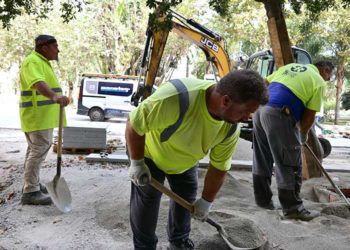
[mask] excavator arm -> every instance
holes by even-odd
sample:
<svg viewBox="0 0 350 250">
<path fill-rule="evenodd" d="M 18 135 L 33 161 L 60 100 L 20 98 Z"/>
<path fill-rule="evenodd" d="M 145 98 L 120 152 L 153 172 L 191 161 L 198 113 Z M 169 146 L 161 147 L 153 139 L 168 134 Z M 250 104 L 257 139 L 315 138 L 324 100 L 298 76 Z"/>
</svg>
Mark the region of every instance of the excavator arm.
<svg viewBox="0 0 350 250">
<path fill-rule="evenodd" d="M 132 102 L 136 107 L 138 104 L 140 99 L 143 100 L 149 96 L 152 92 L 152 89 L 156 78 L 169 33 L 172 32 L 184 39 L 187 40 L 196 45 L 205 53 L 207 61 L 216 67 L 213 68 L 214 74 L 216 69 L 219 77 L 222 77 L 230 71 L 230 60 L 225 48 L 224 40 L 219 35 L 203 26 L 191 19 L 187 19 L 172 10 L 173 19 L 172 20 L 172 27 L 170 31 L 163 31 L 153 30 L 148 24 L 147 35 L 144 52 L 141 63 L 140 77 L 144 73 L 144 83 L 140 85 L 141 77 L 139 79 L 139 86 L 132 98 Z M 160 16 L 159 21 L 163 20 Z"/>
</svg>

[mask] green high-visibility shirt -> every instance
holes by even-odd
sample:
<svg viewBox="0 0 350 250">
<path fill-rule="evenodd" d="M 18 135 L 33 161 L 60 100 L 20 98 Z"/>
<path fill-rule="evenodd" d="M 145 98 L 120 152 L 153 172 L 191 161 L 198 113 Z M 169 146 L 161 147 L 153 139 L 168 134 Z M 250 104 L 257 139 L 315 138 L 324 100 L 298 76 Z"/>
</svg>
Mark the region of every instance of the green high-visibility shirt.
<svg viewBox="0 0 350 250">
<path fill-rule="evenodd" d="M 325 82 L 319 73 L 317 67 L 311 64 L 305 65 L 293 63 L 281 67 L 276 71 L 267 77 L 268 82 L 277 82 L 284 85 L 292 91 L 303 103 L 306 108 L 316 111 L 320 111 L 322 105 L 322 101 L 324 94 L 326 84 Z"/>
<path fill-rule="evenodd" d="M 43 56 L 35 51 L 34 51 L 26 57 L 21 66 L 20 71 L 20 88 L 21 92 L 20 101 L 20 109 L 21 129 L 25 132 L 29 132 L 53 128 L 58 127 L 59 113 L 59 105 L 39 93 L 34 86 L 37 82 L 43 81 L 55 92 L 59 95 L 62 95 L 62 90 L 49 61 Z M 65 126 L 66 122 L 65 115 L 64 118 L 63 125 Z"/>
<path fill-rule="evenodd" d="M 146 139 L 145 146 L 145 157 L 152 159 L 161 170 L 168 174 L 178 174 L 182 173 L 196 165 L 199 160 L 209 153 L 210 161 L 211 165 L 219 170 L 226 171 L 230 169 L 232 156 L 235 150 L 239 135 L 241 129 L 237 128 L 234 134 L 228 137 L 227 136 L 232 124 L 214 119 L 209 113 L 206 104 L 206 90 L 215 83 L 196 79 L 181 79 L 187 88 L 189 96 L 189 105 L 187 110 L 180 125 L 168 140 L 161 142 L 160 135 L 165 129 L 175 123 L 179 116 L 179 93 L 171 83 L 166 83 L 160 86 L 157 91 L 145 100 L 134 110 L 129 115 L 131 125 L 138 135 L 145 135 Z"/>
</svg>

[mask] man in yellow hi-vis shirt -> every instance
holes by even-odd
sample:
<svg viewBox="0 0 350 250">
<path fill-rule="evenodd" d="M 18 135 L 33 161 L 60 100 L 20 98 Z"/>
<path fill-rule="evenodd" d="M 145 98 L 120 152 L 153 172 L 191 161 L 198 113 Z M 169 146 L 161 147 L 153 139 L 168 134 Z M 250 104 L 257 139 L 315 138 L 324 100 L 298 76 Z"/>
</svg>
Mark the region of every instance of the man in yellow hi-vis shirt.
<svg viewBox="0 0 350 250">
<path fill-rule="evenodd" d="M 130 113 L 126 131 L 126 139 L 130 160 L 129 175 L 132 181 L 130 204 L 130 219 L 135 249 L 156 249 L 157 239 L 155 232 L 158 216 L 161 194 L 147 183 L 151 177 L 163 183 L 166 177 L 172 190 L 187 201 L 194 204 L 194 218 L 202 221 L 206 220 L 213 201 L 223 182 L 226 173 L 231 167 L 232 156 L 237 144 L 240 130 L 237 123 L 248 119 L 250 114 L 254 112 L 259 106 L 267 102 L 267 91 L 264 81 L 258 73 L 250 70 L 240 70 L 229 73 L 217 83 L 196 79 L 174 79 L 162 85 L 136 109 Z M 168 249 L 194 249 L 194 244 L 189 238 L 191 227 L 191 215 L 189 211 L 170 200 L 170 206 L 167 231 L 170 244 Z M 197 162 L 208 154 L 210 158 L 209 167 L 205 178 L 202 196 L 196 199 L 197 189 Z"/>
<path fill-rule="evenodd" d="M 20 101 L 20 109 L 21 129 L 25 134 L 28 145 L 24 165 L 24 183 L 21 201 L 22 205 L 49 205 L 52 203 L 51 199 L 47 194 L 45 186 L 41 185 L 39 175 L 41 162 L 42 164 L 51 146 L 53 132 L 53 128 L 58 127 L 59 111 L 60 106 L 67 106 L 69 103 L 69 98 L 62 95 L 62 90 L 55 74 L 49 61 L 52 60 L 58 60 L 58 55 L 59 51 L 57 41 L 53 36 L 47 35 L 39 35 L 35 40 L 35 50 L 28 55 L 23 62 L 20 69 L 20 88 L 21 92 Z"/>
<path fill-rule="evenodd" d="M 273 165 L 275 165 L 274 172 L 275 173 L 279 200 L 282 207 L 284 218 L 289 219 L 298 219 L 306 221 L 312 220 L 320 214 L 316 211 L 309 211 L 303 206 L 303 202 L 300 196 L 300 191 L 302 183 L 301 168 L 301 145 L 307 142 L 307 135 L 314 122 L 316 112 L 320 110 L 326 85 L 325 81 L 329 81 L 334 67 L 332 63 L 327 61 L 321 61 L 313 65 L 311 64 L 305 65 L 293 63 L 281 67 L 272 74 L 267 77 L 269 96 L 269 102 L 264 106 L 260 107 L 253 117 L 253 169 L 252 167 L 254 192 L 256 204 L 261 207 L 268 209 L 274 209 L 272 198 L 272 192 L 270 187 L 273 170 Z"/>
</svg>

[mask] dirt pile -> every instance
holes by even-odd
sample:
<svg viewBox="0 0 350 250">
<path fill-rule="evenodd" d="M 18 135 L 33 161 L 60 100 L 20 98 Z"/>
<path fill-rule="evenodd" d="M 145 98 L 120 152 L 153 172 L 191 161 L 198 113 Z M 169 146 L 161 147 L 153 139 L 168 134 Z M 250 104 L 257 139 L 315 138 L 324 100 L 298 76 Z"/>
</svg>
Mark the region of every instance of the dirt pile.
<svg viewBox="0 0 350 250">
<path fill-rule="evenodd" d="M 25 153 L 26 145 L 24 137 L 20 131 L 4 131 L 0 129 L 0 196 L 3 202 L 0 206 L 0 249 L 116 249 L 124 250 L 133 249 L 132 240 L 132 234 L 129 223 L 129 202 L 130 182 L 127 176 L 127 166 L 118 164 L 89 164 L 85 162 L 84 156 L 70 155 L 63 155 L 63 165 L 62 174 L 68 183 L 73 198 L 72 211 L 66 214 L 62 214 L 53 206 L 36 207 L 20 205 L 23 169 L 23 157 Z M 321 216 L 309 222 L 303 222 L 291 220 L 281 220 L 281 210 L 265 210 L 255 206 L 252 184 L 251 172 L 246 171 L 231 171 L 213 205 L 213 210 L 210 215 L 215 221 L 227 228 L 231 241 L 239 246 L 254 246 L 262 241 L 266 237 L 269 243 L 270 249 L 283 249 L 287 250 L 302 249 L 314 250 L 323 249 L 341 250 L 348 249 L 350 225 L 349 210 L 340 202 L 332 203 L 321 203 L 316 200 L 313 187 L 317 185 L 322 185 L 328 181 L 323 178 L 314 179 L 304 182 L 302 190 L 302 196 L 305 200 L 304 204 L 308 209 L 312 209 L 322 212 Z M 226 245 L 219 235 L 216 229 L 208 224 L 193 220 L 190 236 L 198 250 L 227 249 Z M 157 228 L 157 233 L 159 240 L 158 249 L 166 249 L 168 244 L 166 230 L 169 199 L 163 195 Z M 56 172 L 56 155 L 51 150 L 41 171 L 41 183 L 51 181 Z M 332 177 L 342 183 L 350 183 L 350 173 L 332 173 Z M 205 170 L 199 169 L 199 196 L 202 188 Z M 272 189 L 274 193 L 273 200 L 275 204 L 279 205 L 276 193 L 276 185 L 273 178 Z M 5 153 L 17 150 L 21 151 L 17 153 Z"/>
</svg>

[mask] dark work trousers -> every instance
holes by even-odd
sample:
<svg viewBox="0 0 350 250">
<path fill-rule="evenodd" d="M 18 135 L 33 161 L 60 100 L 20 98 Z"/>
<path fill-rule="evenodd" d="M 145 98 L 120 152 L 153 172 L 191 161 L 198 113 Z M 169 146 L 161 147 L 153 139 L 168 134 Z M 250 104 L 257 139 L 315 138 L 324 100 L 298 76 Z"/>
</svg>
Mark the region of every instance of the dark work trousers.
<svg viewBox="0 0 350 250">
<path fill-rule="evenodd" d="M 156 249 L 158 239 L 155 233 L 158 217 L 161 197 L 161 193 L 149 185 L 141 186 L 137 186 L 132 183 L 131 186 L 130 209 L 130 221 L 133 234 L 134 249 L 145 249 L 149 250 Z M 166 174 L 158 168 L 152 160 L 145 158 L 145 162 L 150 170 L 152 177 L 163 184 L 166 177 L 171 189 L 171 190 L 192 204 L 196 198 L 198 177 L 197 176 L 197 170 L 196 166 L 181 174 Z M 170 207 L 168 217 L 168 224 L 167 228 L 168 238 L 169 241 L 175 241 L 188 238 L 191 230 L 191 216 L 190 212 L 170 199 Z"/>
<path fill-rule="evenodd" d="M 285 113 L 283 109 L 267 106 L 261 106 L 255 113 L 253 117 L 253 150 L 254 154 L 253 159 L 253 182 L 255 199 L 258 205 L 267 205 L 271 200 L 272 193 L 270 187 L 271 179 L 273 168 L 273 164 L 275 164 L 275 172 L 280 202 L 284 211 L 297 209 L 303 205 L 299 195 L 301 184 L 301 148 L 299 140 L 299 131 L 296 126 L 296 122 L 293 116 Z"/>
</svg>

